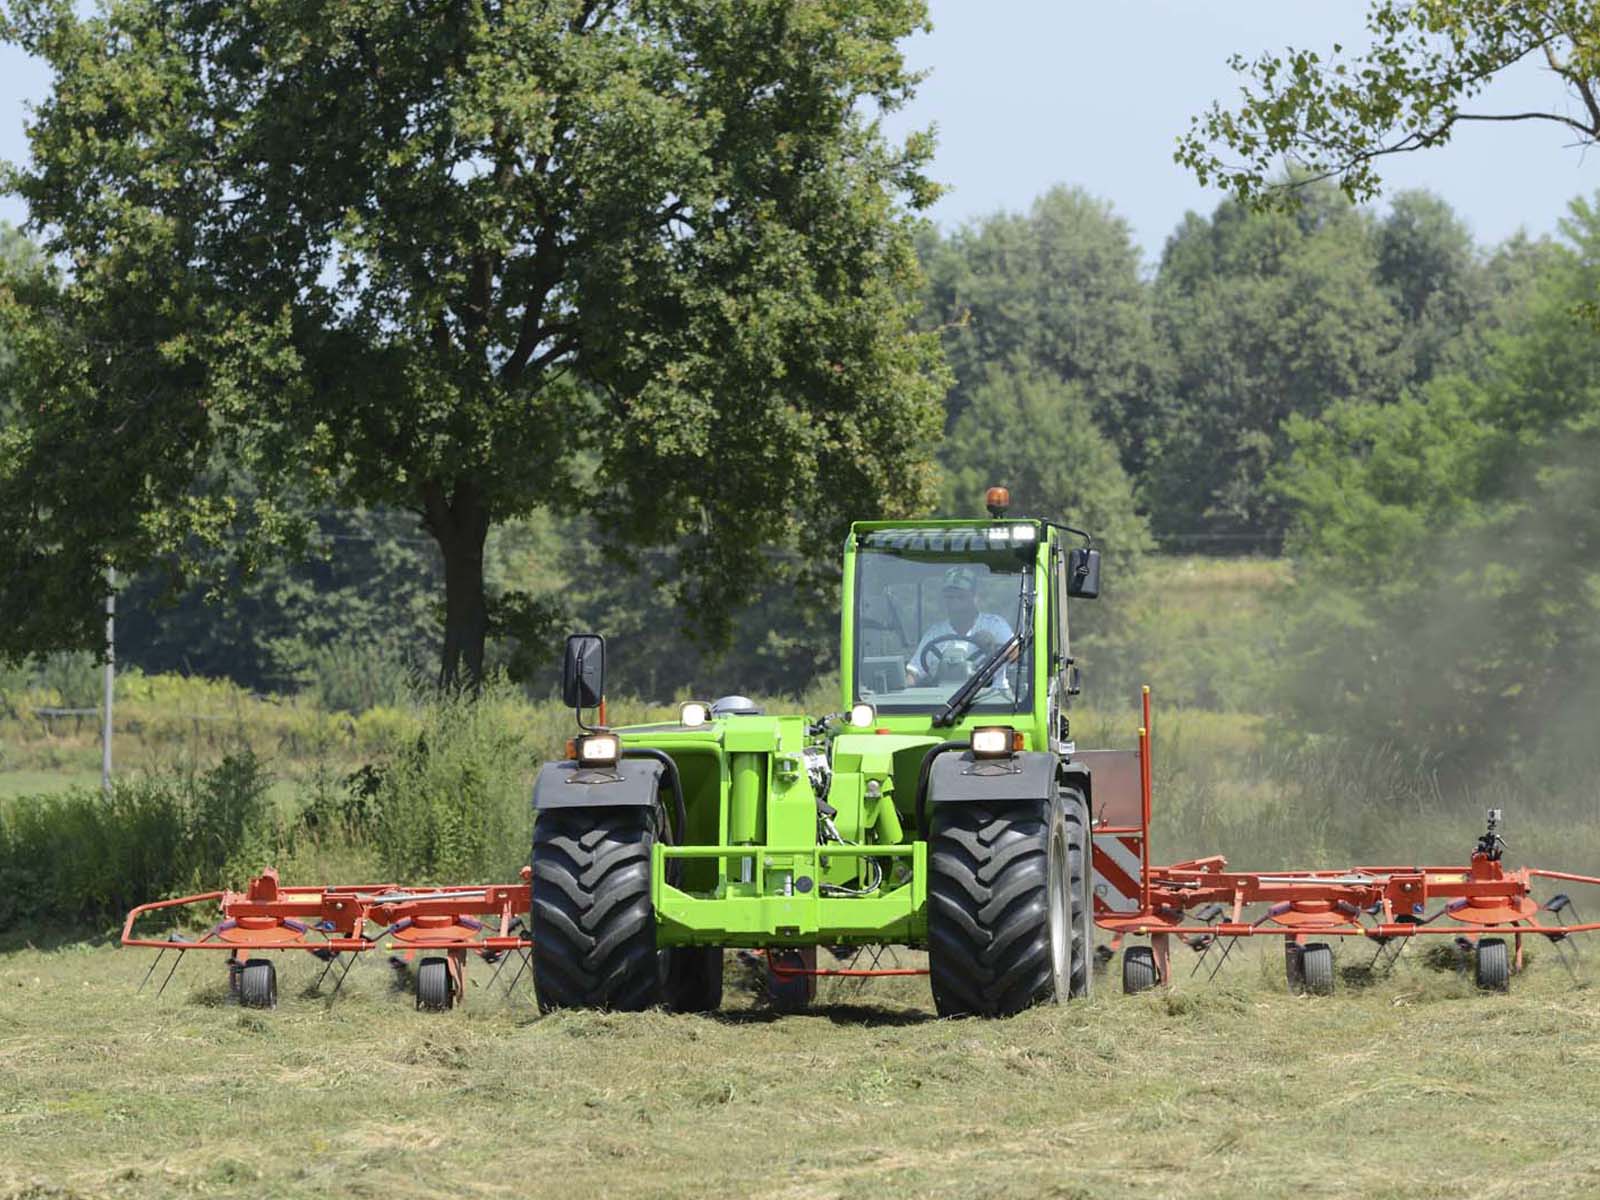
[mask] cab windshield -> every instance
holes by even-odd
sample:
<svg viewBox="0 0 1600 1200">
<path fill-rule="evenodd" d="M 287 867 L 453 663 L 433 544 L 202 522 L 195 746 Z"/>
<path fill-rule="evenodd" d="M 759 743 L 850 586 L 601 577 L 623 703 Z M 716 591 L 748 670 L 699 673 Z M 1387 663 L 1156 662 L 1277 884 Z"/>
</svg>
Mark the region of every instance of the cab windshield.
<svg viewBox="0 0 1600 1200">
<path fill-rule="evenodd" d="M 882 712 L 931 712 L 941 707 L 1027 619 L 1027 599 L 1031 583 L 1032 555 L 1012 547 L 940 553 L 918 545 L 857 547 L 854 614 L 853 671 L 856 699 L 874 704 Z M 1021 660 L 1005 664 L 977 695 L 969 712 L 1014 711 L 1029 706 L 1031 646 L 1024 646 Z"/>
</svg>

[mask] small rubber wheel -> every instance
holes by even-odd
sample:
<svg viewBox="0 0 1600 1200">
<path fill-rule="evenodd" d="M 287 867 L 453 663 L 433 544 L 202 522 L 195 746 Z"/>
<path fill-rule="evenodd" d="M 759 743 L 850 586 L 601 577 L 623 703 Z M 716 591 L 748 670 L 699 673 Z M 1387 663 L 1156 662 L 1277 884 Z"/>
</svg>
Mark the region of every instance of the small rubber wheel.
<svg viewBox="0 0 1600 1200">
<path fill-rule="evenodd" d="M 817 977 L 813 974 L 785 974 L 783 968 L 811 971 L 817 970 L 817 952 L 815 946 L 795 948 L 770 948 L 767 952 L 767 994 L 772 1006 L 779 1011 L 792 1013 L 804 1011 L 816 997 Z"/>
<path fill-rule="evenodd" d="M 1509 990 L 1509 963 L 1506 942 L 1497 938 L 1484 938 L 1479 940 L 1475 953 L 1475 981 L 1478 988 L 1487 991 L 1505 992 Z"/>
<path fill-rule="evenodd" d="M 277 1006 L 277 988 L 274 963 L 266 959 L 249 959 L 238 973 L 239 1003 L 248 1008 L 271 1009 Z"/>
<path fill-rule="evenodd" d="M 1133 946 L 1123 950 L 1122 963 L 1123 991 L 1127 994 L 1135 994 L 1155 987 L 1158 981 L 1152 948 L 1145 946 Z"/>
<path fill-rule="evenodd" d="M 446 1011 L 452 1006 L 453 984 L 447 960 L 441 957 L 430 957 L 423 960 L 418 968 L 416 978 L 416 1006 L 419 1011 Z"/>
<path fill-rule="evenodd" d="M 1285 972 L 1288 989 L 1291 994 L 1298 994 L 1303 990 L 1304 984 L 1302 965 L 1303 946 L 1286 939 L 1284 943 Z"/>
<path fill-rule="evenodd" d="M 1302 989 L 1305 993 L 1315 995 L 1330 995 L 1334 987 L 1333 957 L 1331 947 L 1324 943 L 1312 943 L 1304 946 L 1300 956 L 1300 965 L 1302 980 Z"/>
</svg>

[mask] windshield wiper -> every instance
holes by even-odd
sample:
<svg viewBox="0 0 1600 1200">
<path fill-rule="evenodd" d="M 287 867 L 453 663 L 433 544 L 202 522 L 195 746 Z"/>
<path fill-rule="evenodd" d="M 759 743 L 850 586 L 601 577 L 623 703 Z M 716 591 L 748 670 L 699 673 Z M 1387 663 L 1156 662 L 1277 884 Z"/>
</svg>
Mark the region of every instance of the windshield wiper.
<svg viewBox="0 0 1600 1200">
<path fill-rule="evenodd" d="M 968 711 L 981 691 L 990 684 L 994 675 L 1015 649 L 1019 669 L 1024 657 L 1022 650 L 1032 639 L 1031 610 L 1025 622 L 1026 634 L 1016 633 L 993 652 L 955 693 L 951 695 L 944 705 L 933 717 L 932 723 L 935 728 L 952 725 Z"/>
</svg>

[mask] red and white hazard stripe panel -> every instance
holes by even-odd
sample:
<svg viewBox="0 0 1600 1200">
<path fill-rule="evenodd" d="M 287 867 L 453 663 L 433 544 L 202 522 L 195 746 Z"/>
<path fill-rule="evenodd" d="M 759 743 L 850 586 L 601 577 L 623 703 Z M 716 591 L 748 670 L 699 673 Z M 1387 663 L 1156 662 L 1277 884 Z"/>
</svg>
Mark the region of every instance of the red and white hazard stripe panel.
<svg viewBox="0 0 1600 1200">
<path fill-rule="evenodd" d="M 1098 834 L 1092 837 L 1092 853 L 1094 908 L 1097 913 L 1134 913 L 1139 911 L 1141 868 L 1140 837 L 1135 835 Z"/>
</svg>

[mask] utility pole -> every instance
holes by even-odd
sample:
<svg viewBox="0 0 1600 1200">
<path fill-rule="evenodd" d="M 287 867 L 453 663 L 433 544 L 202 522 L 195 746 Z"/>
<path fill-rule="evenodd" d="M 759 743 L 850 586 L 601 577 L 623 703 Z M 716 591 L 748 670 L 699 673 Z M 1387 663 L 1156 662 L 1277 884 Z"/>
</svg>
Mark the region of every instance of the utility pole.
<svg viewBox="0 0 1600 1200">
<path fill-rule="evenodd" d="M 103 717 L 102 744 L 102 790 L 107 797 L 111 795 L 113 758 L 112 749 L 114 685 L 115 671 L 114 627 L 115 599 L 115 568 L 108 568 L 107 575 L 108 590 L 105 601 L 106 616 Z"/>
</svg>

